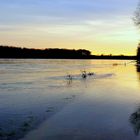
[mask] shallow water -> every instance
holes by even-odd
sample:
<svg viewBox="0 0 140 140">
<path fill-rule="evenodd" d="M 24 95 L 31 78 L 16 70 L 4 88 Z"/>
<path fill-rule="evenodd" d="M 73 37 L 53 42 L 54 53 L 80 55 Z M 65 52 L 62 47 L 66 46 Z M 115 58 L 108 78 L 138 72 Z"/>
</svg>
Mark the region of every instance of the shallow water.
<svg viewBox="0 0 140 140">
<path fill-rule="evenodd" d="M 41 60 L 37 59 L 33 60 L 31 59 L 27 60 L 9 59 L 0 59 L 0 140 L 8 139 L 9 140 L 24 138 L 26 140 L 30 139 L 39 140 L 94 140 L 136 140 L 140 138 L 139 134 L 140 126 L 140 75 L 139 70 L 135 65 L 135 63 L 128 63 L 131 61 L 105 60 Z M 95 74 L 84 79 L 80 76 L 82 71 L 91 72 Z M 72 76 L 72 80 L 67 78 L 67 74 Z"/>
</svg>

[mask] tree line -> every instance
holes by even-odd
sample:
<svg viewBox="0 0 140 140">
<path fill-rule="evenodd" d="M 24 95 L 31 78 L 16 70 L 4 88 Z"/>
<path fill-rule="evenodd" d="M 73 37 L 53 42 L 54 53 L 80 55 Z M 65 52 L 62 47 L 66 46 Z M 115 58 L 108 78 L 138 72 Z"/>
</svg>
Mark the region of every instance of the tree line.
<svg viewBox="0 0 140 140">
<path fill-rule="evenodd" d="M 17 47 L 9 46 L 2 46 L 1 44 L 0 49 L 0 58 L 31 58 L 50 59 L 136 59 L 136 56 L 132 56 L 116 55 L 114 56 L 110 54 L 111 55 L 91 55 L 91 52 L 89 50 L 81 49 L 77 50 L 73 49 L 63 49 L 55 48 L 37 49 L 33 49 Z"/>
<path fill-rule="evenodd" d="M 89 58 L 87 57 L 91 56 L 91 52 L 87 50 L 83 49 L 76 50 L 74 49 L 60 49 L 56 48 L 52 49 L 53 48 L 43 49 L 34 49 L 24 48 L 9 46 L 0 46 L 0 58 Z"/>
</svg>

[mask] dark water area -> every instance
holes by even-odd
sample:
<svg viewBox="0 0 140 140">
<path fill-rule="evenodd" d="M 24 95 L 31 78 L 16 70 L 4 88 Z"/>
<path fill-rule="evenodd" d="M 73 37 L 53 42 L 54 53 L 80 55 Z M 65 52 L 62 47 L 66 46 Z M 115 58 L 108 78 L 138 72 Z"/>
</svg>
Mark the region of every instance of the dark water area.
<svg viewBox="0 0 140 140">
<path fill-rule="evenodd" d="M 126 140 L 136 140 L 140 139 L 139 133 L 140 129 L 140 68 L 133 63 L 128 63 L 132 60 L 55 60 L 25 59 L 0 59 L 0 140 L 17 140 L 22 138 L 26 140 L 70 140 Z M 94 75 L 90 75 L 83 79 L 81 75 L 84 70 L 87 73 L 94 73 Z M 67 76 L 67 75 L 73 76 L 71 80 Z"/>
</svg>

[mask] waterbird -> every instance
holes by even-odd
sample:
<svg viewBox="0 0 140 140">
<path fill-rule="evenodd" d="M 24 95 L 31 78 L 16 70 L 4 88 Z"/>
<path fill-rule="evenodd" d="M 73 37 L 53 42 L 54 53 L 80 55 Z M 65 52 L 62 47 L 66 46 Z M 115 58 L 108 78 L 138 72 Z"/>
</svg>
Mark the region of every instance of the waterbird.
<svg viewBox="0 0 140 140">
<path fill-rule="evenodd" d="M 70 80 L 72 80 L 72 76 L 71 75 L 67 75 L 67 79 Z"/>
<path fill-rule="evenodd" d="M 84 79 L 88 78 L 87 77 L 86 71 L 82 71 L 82 78 Z"/>
<path fill-rule="evenodd" d="M 89 72 L 88 75 L 89 76 L 95 75 L 94 74 L 93 72 Z"/>
</svg>

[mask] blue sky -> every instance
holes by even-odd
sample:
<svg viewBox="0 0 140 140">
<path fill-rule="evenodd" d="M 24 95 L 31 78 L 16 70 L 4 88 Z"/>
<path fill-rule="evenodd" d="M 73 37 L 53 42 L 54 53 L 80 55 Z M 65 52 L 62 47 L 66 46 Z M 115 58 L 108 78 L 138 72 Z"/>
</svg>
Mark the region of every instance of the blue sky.
<svg viewBox="0 0 140 140">
<path fill-rule="evenodd" d="M 138 2 L 138 0 L 1 0 L 0 3 L 0 43 L 6 45 L 11 45 L 28 47 L 43 48 L 51 47 L 53 48 L 57 47 L 61 48 L 80 49 L 78 48 L 88 49 L 92 51 L 97 54 L 103 53 L 107 54 L 109 53 L 118 54 L 122 53 L 127 54 L 134 54 L 135 52 L 136 46 L 139 40 L 139 33 L 133 23 L 132 18 Z"/>
</svg>

